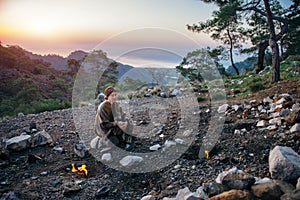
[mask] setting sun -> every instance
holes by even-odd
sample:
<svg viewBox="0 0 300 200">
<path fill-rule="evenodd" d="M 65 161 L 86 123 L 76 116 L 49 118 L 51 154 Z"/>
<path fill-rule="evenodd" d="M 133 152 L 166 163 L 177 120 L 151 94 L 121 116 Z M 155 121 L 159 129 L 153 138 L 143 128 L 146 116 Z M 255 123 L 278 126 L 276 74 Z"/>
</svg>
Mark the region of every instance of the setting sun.
<svg viewBox="0 0 300 200">
<path fill-rule="evenodd" d="M 29 24 L 29 31 L 35 34 L 51 34 L 52 30 L 52 29 L 46 22 L 42 23 L 44 22 L 34 22 L 36 23 Z"/>
</svg>

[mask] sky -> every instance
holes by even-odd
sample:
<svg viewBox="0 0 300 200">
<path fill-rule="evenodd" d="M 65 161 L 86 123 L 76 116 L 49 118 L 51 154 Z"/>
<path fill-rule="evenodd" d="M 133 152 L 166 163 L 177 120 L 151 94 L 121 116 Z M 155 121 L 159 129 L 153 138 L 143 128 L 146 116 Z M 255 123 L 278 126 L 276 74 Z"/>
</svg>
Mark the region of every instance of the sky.
<svg viewBox="0 0 300 200">
<path fill-rule="evenodd" d="M 168 57 L 173 54 L 176 57 L 184 56 L 189 50 L 199 47 L 205 47 L 214 43 L 207 34 L 192 33 L 186 29 L 186 25 L 204 21 L 210 17 L 213 10 L 215 10 L 215 6 L 204 3 L 198 0 L 50 0 L 0 0 L 0 39 L 3 45 L 18 45 L 30 51 L 40 54 L 57 54 L 65 56 L 75 50 L 81 50 L 90 51 L 97 48 L 104 48 L 110 57 L 117 58 L 131 57 L 131 61 L 128 62 L 143 60 L 146 56 L 137 58 L 141 53 L 132 53 L 145 50 L 144 55 L 150 48 L 157 49 L 156 54 L 161 51 Z"/>
<path fill-rule="evenodd" d="M 186 25 L 200 22 L 211 18 L 212 12 L 218 8 L 212 4 L 206 4 L 199 0 L 50 0 L 0 0 L 0 40 L 3 45 L 18 45 L 34 53 L 41 54 L 57 54 L 66 56 L 75 50 L 81 50 L 90 51 L 94 49 L 100 49 L 106 52 L 110 58 L 116 59 L 126 64 L 145 65 L 149 64 L 158 65 L 172 65 L 177 62 L 189 52 L 196 49 L 209 46 L 213 47 L 219 45 L 206 34 L 200 33 L 194 33 L 187 30 Z"/>
</svg>

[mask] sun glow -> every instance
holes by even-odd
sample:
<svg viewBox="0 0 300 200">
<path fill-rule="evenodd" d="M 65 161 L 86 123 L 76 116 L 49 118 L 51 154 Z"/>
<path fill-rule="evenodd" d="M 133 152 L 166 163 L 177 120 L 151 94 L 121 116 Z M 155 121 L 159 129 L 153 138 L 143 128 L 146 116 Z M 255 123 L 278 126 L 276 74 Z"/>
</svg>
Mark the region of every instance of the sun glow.
<svg viewBox="0 0 300 200">
<path fill-rule="evenodd" d="M 36 24 L 32 24 L 31 28 L 29 29 L 31 29 L 33 33 L 37 33 L 48 34 L 51 32 L 51 28 L 45 23 L 34 23 Z"/>
</svg>

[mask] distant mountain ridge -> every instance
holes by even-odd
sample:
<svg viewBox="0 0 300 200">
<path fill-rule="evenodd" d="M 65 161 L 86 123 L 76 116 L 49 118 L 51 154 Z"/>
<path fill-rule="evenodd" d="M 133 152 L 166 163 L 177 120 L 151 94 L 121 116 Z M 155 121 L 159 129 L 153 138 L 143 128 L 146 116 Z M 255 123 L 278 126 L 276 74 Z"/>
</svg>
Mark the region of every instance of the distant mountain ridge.
<svg viewBox="0 0 300 200">
<path fill-rule="evenodd" d="M 38 60 L 42 60 L 47 63 L 48 63 L 53 67 L 60 70 L 66 70 L 68 67 L 67 62 L 68 64 L 68 60 L 73 59 L 77 60 L 81 60 L 90 53 L 80 50 L 76 50 L 72 52 L 66 57 L 54 54 L 43 55 L 35 54 L 31 52 L 25 50 L 25 54 L 32 59 Z M 117 61 L 118 65 L 117 69 L 119 73 L 118 78 L 120 79 L 125 73 L 135 67 L 125 64 L 118 62 Z"/>
<path fill-rule="evenodd" d="M 87 55 L 88 55 L 88 53 L 81 50 L 77 50 L 73 52 L 72 52 L 66 57 L 65 57 L 55 54 L 42 55 L 36 54 L 33 53 L 25 50 L 25 54 L 32 59 L 40 60 L 44 60 L 43 61 L 51 64 L 51 66 L 57 69 L 61 70 L 65 70 L 68 68 L 67 65 L 69 59 L 81 60 L 82 59 Z"/>
<path fill-rule="evenodd" d="M 255 57 L 250 57 L 248 58 L 243 61 L 235 63 L 235 65 L 237 68 L 240 74 L 241 74 L 250 69 L 254 69 L 255 63 L 257 62 L 257 58 Z M 234 74 L 236 73 L 233 67 L 230 65 L 226 70 L 226 72 L 231 73 L 229 74 Z"/>
</svg>

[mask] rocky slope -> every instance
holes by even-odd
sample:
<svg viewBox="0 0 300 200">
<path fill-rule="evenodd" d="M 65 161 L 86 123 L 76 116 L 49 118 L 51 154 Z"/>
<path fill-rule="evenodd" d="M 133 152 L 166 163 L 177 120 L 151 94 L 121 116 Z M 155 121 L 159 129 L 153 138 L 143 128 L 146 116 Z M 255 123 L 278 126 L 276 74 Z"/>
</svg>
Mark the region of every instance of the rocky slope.
<svg viewBox="0 0 300 200">
<path fill-rule="evenodd" d="M 99 152 L 101 160 L 92 154 L 95 150 L 88 151 L 90 143 L 82 144 L 80 140 L 90 141 L 95 135 L 85 136 L 75 128 L 76 124 L 75 118 L 71 109 L 62 110 L 31 115 L 21 115 L 0 121 L 0 134 L 2 141 L 0 166 L 2 172 L 0 176 L 0 193 L 1 199 L 140 199 L 167 199 L 171 198 L 180 199 L 231 199 L 227 197 L 219 197 L 215 195 L 233 194 L 232 199 L 269 199 L 261 194 L 272 194 L 274 199 L 278 199 L 286 193 L 299 193 L 299 190 L 295 190 L 297 178 L 275 178 L 275 174 L 270 172 L 269 159 L 270 151 L 277 146 L 290 147 L 296 154 L 295 163 L 299 157 L 300 152 L 299 137 L 299 96 L 291 94 L 287 91 L 276 95 L 261 94 L 253 96 L 246 101 L 239 99 L 216 105 L 202 104 L 194 111 L 189 104 L 178 104 L 177 97 L 170 98 L 150 97 L 130 102 L 131 108 L 130 118 L 139 130 L 149 130 L 143 138 L 137 138 L 130 151 L 135 152 L 153 152 L 170 148 L 174 154 L 185 142 L 190 141 L 188 135 L 196 136 L 188 148 L 180 157 L 170 164 L 157 170 L 144 173 L 129 173 L 126 165 L 122 165 L 124 170 L 115 170 L 104 163 L 113 160 L 118 156 L 111 150 Z M 207 130 L 215 123 L 211 121 L 214 110 L 223 119 L 224 124 L 214 146 L 207 155 L 208 157 L 199 156 L 199 152 L 203 154 L 201 147 L 209 142 L 210 134 Z M 245 174 L 242 178 L 230 177 L 234 180 L 244 179 L 250 176 L 249 181 L 245 186 L 229 186 L 223 181 L 215 181 L 219 174 L 230 169 L 235 170 Z M 289 190 L 285 190 L 278 184 L 274 184 L 276 198 L 271 191 L 263 192 L 254 189 L 253 182 L 263 178 L 278 179 L 286 179 L 282 184 L 288 185 Z M 146 164 L 145 157 L 139 161 L 131 163 L 129 169 L 139 169 Z M 80 108 L 88 115 L 88 120 L 93 119 L 95 110 L 93 106 Z M 176 133 L 184 127 L 184 137 L 178 138 Z M 297 165 L 289 173 L 299 177 Z M 12 138 L 22 135 L 23 141 L 11 142 Z M 85 164 L 89 174 L 78 171 Z M 78 172 L 71 172 L 73 163 Z M 199 124 L 195 124 L 192 119 L 199 119 Z M 147 165 L 159 165 L 160 163 L 147 163 Z M 214 190 L 221 185 L 225 185 L 222 189 Z M 160 111 L 159 106 L 165 108 Z"/>
</svg>

